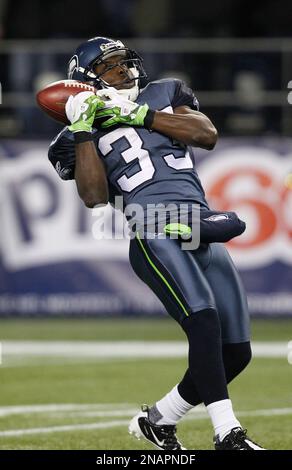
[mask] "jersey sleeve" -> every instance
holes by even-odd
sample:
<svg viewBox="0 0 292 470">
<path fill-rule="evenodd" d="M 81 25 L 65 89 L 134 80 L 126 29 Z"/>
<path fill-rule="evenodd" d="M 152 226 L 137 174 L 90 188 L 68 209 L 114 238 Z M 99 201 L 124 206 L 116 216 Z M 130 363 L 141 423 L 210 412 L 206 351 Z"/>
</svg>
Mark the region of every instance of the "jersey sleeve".
<svg viewBox="0 0 292 470">
<path fill-rule="evenodd" d="M 75 167 L 75 148 L 73 136 L 65 127 L 61 133 L 57 135 L 50 145 L 48 153 L 48 158 L 51 163 L 58 174 L 62 180 L 70 180 L 74 179 Z"/>
<path fill-rule="evenodd" d="M 188 87 L 183 81 L 178 79 L 174 79 L 174 87 L 175 85 L 173 97 L 171 103 L 173 109 L 180 106 L 188 106 L 192 109 L 198 111 L 199 109 L 199 103 L 191 88 Z"/>
<path fill-rule="evenodd" d="M 75 144 L 73 135 L 65 128 L 55 137 L 50 145 L 48 153 L 48 158 L 51 163 L 58 174 L 62 180 L 71 180 L 75 179 Z M 115 200 L 115 196 L 121 196 L 121 194 L 108 180 L 109 190 L 109 200 L 110 204 L 114 207 Z"/>
</svg>

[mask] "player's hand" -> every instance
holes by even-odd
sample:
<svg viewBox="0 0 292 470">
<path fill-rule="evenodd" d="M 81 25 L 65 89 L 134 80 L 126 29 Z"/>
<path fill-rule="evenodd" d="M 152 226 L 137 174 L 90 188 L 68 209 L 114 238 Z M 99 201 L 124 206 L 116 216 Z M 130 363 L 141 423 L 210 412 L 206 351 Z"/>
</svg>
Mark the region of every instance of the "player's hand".
<svg viewBox="0 0 292 470">
<path fill-rule="evenodd" d="M 92 92 L 81 92 L 74 96 L 70 96 L 66 104 L 65 109 L 67 117 L 71 124 L 68 128 L 72 133 L 79 132 L 91 132 L 93 123 L 95 118 L 95 114 L 97 110 L 102 108 L 105 106 L 105 102 L 100 98 L 102 97 L 97 96 Z"/>
<path fill-rule="evenodd" d="M 101 123 L 101 128 L 107 128 L 119 124 L 123 124 L 137 126 L 143 126 L 145 118 L 149 109 L 148 104 L 140 105 L 129 100 L 122 98 L 114 91 L 110 91 L 109 98 L 105 102 L 105 108 L 96 111 L 95 118 L 108 117 L 110 118 Z M 101 94 L 102 97 L 105 96 Z"/>
</svg>

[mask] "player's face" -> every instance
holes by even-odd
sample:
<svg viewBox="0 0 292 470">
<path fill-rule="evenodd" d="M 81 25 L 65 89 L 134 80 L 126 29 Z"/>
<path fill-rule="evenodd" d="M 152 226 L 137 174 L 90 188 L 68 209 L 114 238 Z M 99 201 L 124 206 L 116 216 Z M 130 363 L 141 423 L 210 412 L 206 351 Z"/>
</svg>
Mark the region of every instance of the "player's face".
<svg viewBox="0 0 292 470">
<path fill-rule="evenodd" d="M 133 75 L 127 64 L 128 63 L 123 63 L 126 58 L 122 55 L 116 55 L 105 59 L 99 64 L 94 67 L 94 72 L 104 81 L 111 86 L 115 87 L 117 89 L 127 89 L 133 87 L 134 84 Z"/>
</svg>

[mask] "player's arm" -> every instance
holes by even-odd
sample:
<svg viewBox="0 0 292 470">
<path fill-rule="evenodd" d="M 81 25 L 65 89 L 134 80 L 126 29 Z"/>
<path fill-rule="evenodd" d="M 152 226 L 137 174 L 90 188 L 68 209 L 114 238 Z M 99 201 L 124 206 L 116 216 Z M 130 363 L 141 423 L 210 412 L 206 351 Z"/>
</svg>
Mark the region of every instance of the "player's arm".
<svg viewBox="0 0 292 470">
<path fill-rule="evenodd" d="M 108 204 L 109 196 L 107 178 L 103 162 L 98 155 L 91 133 L 96 110 L 104 104 L 93 93 L 87 92 L 83 92 L 74 97 L 70 97 L 66 105 L 66 113 L 68 118 L 72 123 L 68 129 L 74 134 L 76 162 L 75 163 L 75 173 L 74 175 L 79 195 L 87 207 L 91 208 L 99 204 Z"/>
<path fill-rule="evenodd" d="M 102 161 L 98 156 L 96 152 L 95 146 L 91 140 L 86 141 L 82 143 L 74 143 L 74 136 L 65 128 L 53 141 L 49 147 L 48 158 L 62 180 L 75 180 L 78 192 L 87 207 L 92 207 L 97 204 L 106 204 L 108 199 L 107 181 L 105 175 Z M 85 135 L 85 137 L 90 138 L 90 136 Z"/>
<path fill-rule="evenodd" d="M 209 150 L 213 149 L 217 140 L 217 130 L 207 116 L 200 112 L 192 109 L 188 106 L 184 105 L 174 108 L 174 114 L 156 110 L 150 110 L 148 104 L 138 105 L 135 103 L 128 104 L 125 102 L 124 110 L 121 102 L 111 108 L 101 110 L 96 113 L 98 117 L 110 116 L 108 120 L 102 123 L 101 127 L 106 128 L 118 124 L 125 124 L 135 126 L 142 126 L 148 129 L 156 131 L 168 136 L 184 144 L 203 148 Z"/>
<path fill-rule="evenodd" d="M 97 153 L 95 145 L 90 136 L 88 136 L 84 133 L 81 137 L 81 133 L 78 133 L 79 135 L 75 137 L 75 153 L 76 157 L 75 170 L 75 179 L 79 196 L 87 207 L 92 208 L 98 204 L 107 204 L 109 199 L 108 186 L 106 174 L 103 162 Z M 76 139 L 84 138 L 84 142 L 78 142 Z"/>
<path fill-rule="evenodd" d="M 216 143 L 218 134 L 215 127 L 207 116 L 200 112 L 192 110 L 189 106 L 181 106 L 174 109 L 174 114 L 170 114 L 162 111 L 155 111 L 153 114 L 153 121 L 151 125 L 151 129 L 162 133 L 182 143 L 196 147 L 200 147 L 209 150 L 213 149 Z"/>
<path fill-rule="evenodd" d="M 106 128 L 116 125 L 124 124 L 132 126 L 141 126 L 159 132 L 172 138 L 184 144 L 204 148 L 210 150 L 214 148 L 217 140 L 217 131 L 215 127 L 208 117 L 202 113 L 198 111 L 198 102 L 191 89 L 185 86 L 185 84 L 179 80 L 172 80 L 168 83 L 172 89 L 172 95 L 171 103 L 174 113 L 172 114 L 162 111 L 150 109 L 147 103 L 141 105 L 125 100 L 117 99 L 113 97 L 107 103 L 106 108 L 97 111 L 96 117 L 104 117 L 108 116 L 108 120 L 104 121 L 101 125 L 102 128 Z"/>
</svg>

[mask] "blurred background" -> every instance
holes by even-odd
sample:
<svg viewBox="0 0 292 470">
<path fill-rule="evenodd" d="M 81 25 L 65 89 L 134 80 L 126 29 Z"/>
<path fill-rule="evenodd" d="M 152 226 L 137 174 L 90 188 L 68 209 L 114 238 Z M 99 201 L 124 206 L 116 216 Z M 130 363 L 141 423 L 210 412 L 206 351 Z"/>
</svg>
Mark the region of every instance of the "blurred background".
<svg viewBox="0 0 292 470">
<path fill-rule="evenodd" d="M 269 347 L 257 357 L 274 357 L 273 369 L 270 360 L 258 359 L 240 390 L 235 388 L 235 403 L 244 409 L 277 406 L 282 402 L 288 411 L 291 405 L 291 373 L 287 361 L 287 341 L 292 338 L 292 121 L 291 117 L 292 89 L 292 2 L 287 0 L 222 0 L 211 3 L 189 0 L 86 0 L 83 5 L 74 0 L 52 0 L 47 4 L 40 0 L 0 0 L 0 77 L 2 96 L 0 112 L 0 326 L 4 357 L 2 373 L 6 382 L 1 404 L 46 403 L 68 400 L 80 402 L 113 400 L 140 402 L 133 387 L 129 386 L 136 373 L 133 363 L 127 369 L 120 364 L 106 362 L 113 375 L 101 365 L 79 369 L 46 369 L 46 378 L 40 364 L 57 366 L 51 356 L 58 357 L 58 366 L 69 360 L 62 348 L 54 353 L 43 346 L 51 341 L 182 340 L 178 327 L 169 320 L 161 304 L 135 276 L 128 263 L 128 240 L 94 240 L 91 233 L 95 217 L 78 199 L 74 183 L 61 181 L 47 159 L 48 145 L 62 127 L 40 111 L 35 104 L 35 93 L 48 83 L 66 78 L 67 64 L 77 45 L 87 38 L 103 35 L 121 39 L 143 57 L 149 80 L 170 77 L 182 78 L 196 92 L 201 110 L 211 118 L 219 132 L 219 140 L 214 152 L 196 150 L 197 169 L 213 208 L 236 211 L 247 223 L 247 233 L 227 245 L 240 272 L 247 290 L 255 341 L 268 341 Z M 260 400 L 260 390 L 255 391 L 252 402 L 244 402 L 241 391 L 253 387 L 259 376 L 268 393 L 266 402 Z M 17 383 L 8 365 L 25 366 L 26 385 Z M 273 448 L 290 448 L 283 438 L 285 423 L 281 421 L 281 437 L 270 443 Z M 108 395 L 97 391 L 98 383 L 86 383 L 96 372 Z M 44 449 L 48 442 L 44 436 L 43 441 L 23 441 L 23 445 Z M 149 400 L 154 399 L 145 378 L 141 378 L 139 391 L 148 390 Z M 19 427 L 19 423 L 12 420 L 4 423 L 2 429 Z M 276 425 L 272 420 L 266 428 L 270 440 Z M 109 441 L 98 444 L 109 447 L 118 445 L 111 434 Z M 203 426 L 198 445 L 207 446 Z M 39 349 L 30 349 L 24 341 L 37 342 Z M 280 389 L 270 390 L 271 381 L 280 383 Z M 12 438 L 6 448 L 18 446 L 16 438 Z M 165 376 L 165 385 L 175 380 L 171 374 Z M 81 376 L 85 387 L 94 395 L 80 390 Z M 52 437 L 51 448 L 58 448 L 58 439 Z M 145 361 L 143 367 L 153 370 L 153 363 Z M 75 448 L 74 440 L 66 443 L 67 448 Z M 85 359 L 101 357 L 89 352 Z M 65 398 L 63 388 L 72 390 Z M 161 363 L 157 363 L 157 373 L 161 374 Z M 280 348 L 271 353 L 271 344 Z M 109 391 L 118 388 L 119 396 Z M 258 428 L 259 438 L 264 430 Z M 108 219 L 113 217 L 109 208 Z M 131 387 L 131 396 L 126 395 Z"/>
</svg>

